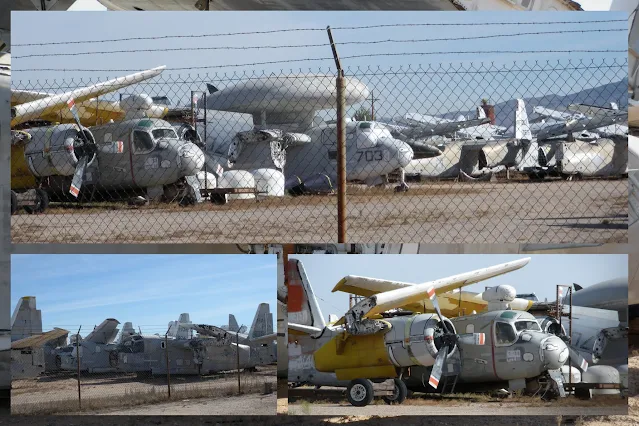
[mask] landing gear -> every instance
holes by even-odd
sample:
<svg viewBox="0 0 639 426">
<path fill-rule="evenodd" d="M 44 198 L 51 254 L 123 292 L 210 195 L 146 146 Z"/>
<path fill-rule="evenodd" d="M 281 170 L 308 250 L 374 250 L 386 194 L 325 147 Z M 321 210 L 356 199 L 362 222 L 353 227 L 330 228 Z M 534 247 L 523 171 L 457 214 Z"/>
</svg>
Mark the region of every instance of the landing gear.
<svg viewBox="0 0 639 426">
<path fill-rule="evenodd" d="M 389 405 L 398 404 L 402 404 L 405 400 L 408 394 L 408 391 L 405 383 L 401 379 L 395 378 L 394 381 L 394 385 L 395 387 L 392 395 L 388 396 L 384 396 L 382 399 Z"/>
<path fill-rule="evenodd" d="M 367 379 L 355 379 L 350 382 L 347 388 L 347 399 L 353 406 L 362 407 L 369 405 L 373 401 L 374 395 L 373 385 L 371 381 Z"/>
<path fill-rule="evenodd" d="M 48 207 L 49 201 L 47 193 L 41 189 L 35 189 L 35 200 L 33 206 L 25 206 L 25 211 L 30 214 L 43 213 L 46 209 Z"/>
<path fill-rule="evenodd" d="M 14 191 L 11 191 L 11 215 L 13 215 L 17 212 L 18 208 L 18 204 L 17 195 Z"/>
<path fill-rule="evenodd" d="M 405 173 L 404 169 L 401 169 L 399 173 L 399 185 L 395 187 L 395 192 L 407 192 L 409 188 L 410 187 L 406 184 Z"/>
</svg>

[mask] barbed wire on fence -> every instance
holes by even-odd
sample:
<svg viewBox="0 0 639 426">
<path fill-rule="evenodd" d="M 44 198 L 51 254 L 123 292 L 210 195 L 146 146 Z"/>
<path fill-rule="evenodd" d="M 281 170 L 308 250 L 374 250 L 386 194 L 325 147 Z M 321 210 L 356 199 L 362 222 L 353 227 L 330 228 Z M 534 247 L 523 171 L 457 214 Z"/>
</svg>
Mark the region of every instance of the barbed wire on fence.
<svg viewBox="0 0 639 426">
<path fill-rule="evenodd" d="M 267 34 L 293 32 L 303 32 L 326 31 L 326 28 L 310 28 L 295 28 L 254 31 L 236 32 L 194 35 L 193 34 L 138 37 L 132 37 L 112 39 L 86 40 L 72 40 L 57 42 L 27 43 L 13 44 L 14 47 L 45 46 L 68 44 L 103 43 L 142 40 L 162 40 L 176 38 L 201 38 L 231 36 Z M 393 27 L 439 26 L 485 26 L 496 25 L 500 26 L 509 25 L 565 25 L 569 24 L 580 25 L 587 25 L 603 23 L 618 23 L 622 22 L 627 23 L 626 19 L 616 19 L 614 20 L 567 21 L 549 21 L 527 22 L 492 22 L 480 23 L 476 22 L 460 23 L 406 23 L 386 24 L 359 26 L 340 26 L 332 27 L 333 30 L 352 30 L 373 29 Z"/>
<path fill-rule="evenodd" d="M 294 48 L 327 47 L 328 43 L 318 43 L 314 44 L 281 45 L 243 46 L 227 46 L 195 47 L 191 46 L 175 48 L 137 49 L 101 51 L 75 52 L 68 53 L 62 52 L 21 55 L 12 57 L 15 59 L 20 59 L 36 57 L 67 56 L 126 53 L 160 52 L 179 51 L 196 51 L 219 50 L 256 50 L 271 49 Z M 449 42 L 455 41 L 509 37 L 556 34 L 583 33 L 600 32 L 625 32 L 625 29 L 590 29 L 586 30 L 565 30 L 545 32 L 528 32 L 456 37 L 435 38 L 423 39 L 394 39 L 336 42 L 335 45 L 373 45 L 387 43 L 417 43 L 443 41 Z"/>
</svg>

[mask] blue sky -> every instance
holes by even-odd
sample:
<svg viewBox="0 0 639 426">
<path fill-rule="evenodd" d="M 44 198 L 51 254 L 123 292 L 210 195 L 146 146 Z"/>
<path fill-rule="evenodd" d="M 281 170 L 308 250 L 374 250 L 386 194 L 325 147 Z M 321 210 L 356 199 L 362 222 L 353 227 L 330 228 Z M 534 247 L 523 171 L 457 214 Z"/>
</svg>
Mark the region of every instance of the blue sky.
<svg viewBox="0 0 639 426">
<path fill-rule="evenodd" d="M 36 296 L 37 308 L 42 311 L 43 329 L 61 327 L 76 332 L 80 324 L 84 335 L 105 319 L 111 317 L 121 322 L 131 321 L 135 327 L 141 326 L 143 333 L 165 333 L 170 320 L 177 320 L 180 313 L 189 312 L 192 322 L 222 325 L 228 324 L 228 314 L 233 313 L 239 324 L 250 326 L 259 303 L 268 302 L 275 321 L 276 311 L 276 259 L 274 255 L 155 255 L 13 255 L 11 259 L 12 277 L 11 301 L 13 310 L 21 296 Z"/>
<path fill-rule="evenodd" d="M 124 75 L 128 72 L 68 72 L 18 71 L 25 68 L 110 69 L 126 69 L 141 70 L 165 64 L 169 68 L 237 64 L 304 58 L 332 58 L 324 27 L 331 27 L 405 23 L 459 23 L 500 22 L 500 25 L 377 28 L 372 30 L 334 30 L 335 42 L 398 39 L 429 39 L 541 31 L 600 29 L 624 29 L 616 32 L 534 35 L 477 40 L 407 43 L 355 44 L 337 45 L 343 65 L 351 73 L 379 68 L 383 70 L 443 64 L 444 69 L 471 63 L 478 68 L 480 62 L 509 66 L 515 61 L 523 66 L 523 61 L 560 61 L 561 65 L 568 61 L 591 60 L 626 61 L 627 53 L 512 54 L 399 56 L 347 58 L 352 55 L 379 53 L 497 50 L 623 50 L 627 44 L 627 22 L 621 22 L 586 25 L 506 25 L 510 22 L 534 22 L 627 19 L 626 12 L 532 13 L 502 12 L 459 13 L 451 12 L 221 12 L 217 13 L 177 12 L 123 12 L 113 13 L 87 12 L 44 14 L 12 13 L 12 33 L 13 79 L 19 88 L 57 86 L 61 78 L 88 81 Z M 603 74 L 599 71 L 584 71 L 576 85 L 569 74 L 551 75 L 547 73 L 517 74 L 497 84 L 492 80 L 500 75 L 459 75 L 442 79 L 426 77 L 418 89 L 422 97 L 417 104 L 404 98 L 416 89 L 398 78 L 391 80 L 362 76 L 380 99 L 376 108 L 381 116 L 386 111 L 402 113 L 399 103 L 408 104 L 424 113 L 440 113 L 473 108 L 483 96 L 497 102 L 520 96 L 534 96 L 551 92 L 565 94 L 619 79 L 619 75 Z M 234 73 L 260 76 L 269 73 L 329 72 L 335 67 L 332 59 L 319 61 L 223 68 L 190 71 L 192 84 L 138 85 L 134 90 L 168 94 L 175 102 L 187 102 L 189 90 L 202 90 L 206 81 L 223 88 Z M 17 45 L 29 43 L 172 35 L 187 35 L 292 28 L 321 28 L 317 31 L 186 39 L 141 40 L 124 42 L 22 47 Z M 140 49 L 170 49 L 196 47 L 293 45 L 322 43 L 322 47 L 245 50 L 192 50 L 20 58 L 27 54 Z M 166 81 L 181 81 L 189 71 L 165 71 L 161 78 Z"/>
<path fill-rule="evenodd" d="M 330 293 L 340 279 L 347 275 L 355 275 L 416 283 L 421 283 L 510 261 L 527 257 L 531 257 L 529 264 L 516 271 L 465 287 L 467 291 L 480 292 L 484 290 L 485 286 L 510 285 L 516 288 L 518 293 L 535 293 L 540 300 L 555 300 L 556 284 L 568 284 L 577 283 L 585 287 L 610 279 L 628 276 L 628 266 L 627 255 L 578 255 L 556 254 L 512 255 L 471 255 L 459 254 L 445 255 L 404 254 L 400 255 L 299 255 L 289 256 L 301 260 L 313 289 L 316 294 L 325 319 L 330 314 L 343 315 L 348 309 L 348 294 L 339 292 Z"/>
</svg>

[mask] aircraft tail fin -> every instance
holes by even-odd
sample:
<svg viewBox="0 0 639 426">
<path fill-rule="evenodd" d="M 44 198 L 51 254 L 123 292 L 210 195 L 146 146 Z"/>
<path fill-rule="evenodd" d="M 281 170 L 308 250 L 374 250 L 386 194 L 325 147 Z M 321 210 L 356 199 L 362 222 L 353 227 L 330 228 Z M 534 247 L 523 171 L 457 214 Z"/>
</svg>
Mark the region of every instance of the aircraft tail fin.
<svg viewBox="0 0 639 426">
<path fill-rule="evenodd" d="M 191 338 L 192 334 L 191 327 L 188 325 L 192 324 L 189 313 L 182 313 L 179 317 L 178 321 L 175 324 L 175 337 L 179 339 L 187 339 Z"/>
<path fill-rule="evenodd" d="M 207 88 L 209 94 L 212 94 L 219 91 L 216 87 L 211 84 L 208 83 L 206 84 Z"/>
<path fill-rule="evenodd" d="M 288 322 L 321 329 L 325 328 L 326 324 L 315 295 L 305 272 L 302 262 L 297 259 L 289 259 L 287 266 L 288 294 Z"/>
<path fill-rule="evenodd" d="M 229 331 L 235 332 L 239 332 L 239 326 L 235 317 L 233 314 L 229 314 L 229 318 L 228 327 Z"/>
<path fill-rule="evenodd" d="M 100 344 L 107 344 L 112 343 L 115 339 L 119 331 L 117 327 L 120 323 L 115 319 L 109 318 L 104 320 L 101 324 L 94 328 L 94 330 L 85 337 L 84 340 L 89 341 Z"/>
<path fill-rule="evenodd" d="M 517 106 L 515 110 L 514 124 L 515 138 L 519 140 L 532 140 L 532 134 L 524 100 L 522 99 L 517 99 Z"/>
<path fill-rule="evenodd" d="M 479 119 L 483 119 L 487 118 L 485 111 L 482 107 L 478 106 L 476 110 L 476 118 Z"/>
<path fill-rule="evenodd" d="M 42 334 L 42 328 L 41 311 L 36 308 L 36 297 L 21 297 L 13 313 L 11 324 L 11 340 L 14 341 L 34 335 Z"/>
<path fill-rule="evenodd" d="M 123 327 L 121 331 L 120 339 L 119 339 L 121 343 L 123 341 L 124 337 L 129 336 L 136 334 L 136 332 L 134 328 L 133 327 L 132 322 L 125 322 Z"/>
<path fill-rule="evenodd" d="M 270 312 L 270 308 L 268 303 L 260 303 L 256 312 L 251 328 L 250 327 L 248 338 L 252 339 L 264 336 L 273 333 L 273 318 Z"/>
</svg>

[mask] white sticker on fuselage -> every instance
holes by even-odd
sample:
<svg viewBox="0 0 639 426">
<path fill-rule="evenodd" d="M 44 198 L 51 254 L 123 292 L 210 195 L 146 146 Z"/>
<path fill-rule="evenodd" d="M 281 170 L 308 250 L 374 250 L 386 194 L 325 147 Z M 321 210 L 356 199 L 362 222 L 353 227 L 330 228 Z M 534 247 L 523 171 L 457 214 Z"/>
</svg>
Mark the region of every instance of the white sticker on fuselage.
<svg viewBox="0 0 639 426">
<path fill-rule="evenodd" d="M 521 360 L 521 354 L 520 350 L 508 350 L 507 353 L 507 362 L 515 362 Z"/>
</svg>

